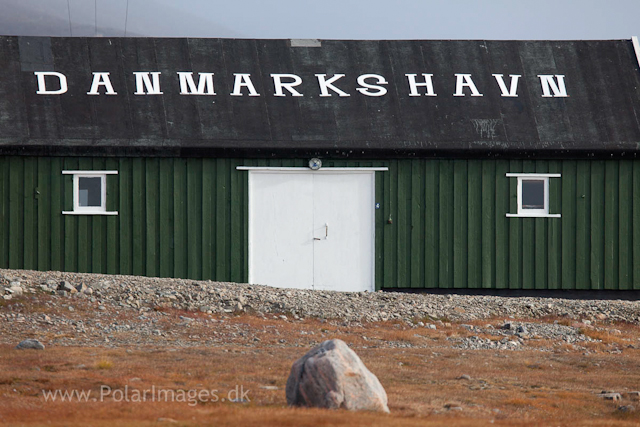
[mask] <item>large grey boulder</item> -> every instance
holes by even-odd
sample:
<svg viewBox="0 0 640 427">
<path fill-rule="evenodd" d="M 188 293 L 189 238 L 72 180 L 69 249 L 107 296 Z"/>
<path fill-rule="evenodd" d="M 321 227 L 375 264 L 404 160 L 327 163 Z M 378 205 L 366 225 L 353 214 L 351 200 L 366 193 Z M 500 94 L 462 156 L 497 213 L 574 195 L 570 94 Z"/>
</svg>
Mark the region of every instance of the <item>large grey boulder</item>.
<svg viewBox="0 0 640 427">
<path fill-rule="evenodd" d="M 16 349 L 27 349 L 44 350 L 44 345 L 39 341 L 35 339 L 28 339 L 21 341 L 16 347 Z"/>
<path fill-rule="evenodd" d="M 369 371 L 354 351 L 349 348 L 342 340 L 335 339 L 324 342 L 311 350 L 293 364 L 286 386 L 286 397 L 289 405 L 328 408 L 332 409 L 341 408 L 352 410 L 363 410 L 389 412 L 386 392 L 375 375 Z"/>
</svg>

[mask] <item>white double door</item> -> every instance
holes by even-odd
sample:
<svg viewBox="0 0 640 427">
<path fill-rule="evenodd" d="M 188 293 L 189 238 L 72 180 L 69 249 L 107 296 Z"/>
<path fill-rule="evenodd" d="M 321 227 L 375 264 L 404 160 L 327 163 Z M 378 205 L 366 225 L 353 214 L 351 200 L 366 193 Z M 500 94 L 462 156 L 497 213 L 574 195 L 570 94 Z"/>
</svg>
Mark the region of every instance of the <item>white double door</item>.
<svg viewBox="0 0 640 427">
<path fill-rule="evenodd" d="M 249 171 L 249 283 L 289 288 L 348 291 L 372 291 L 374 287 L 374 171 L 333 172 L 329 170 L 311 171 L 257 171 Z"/>
</svg>

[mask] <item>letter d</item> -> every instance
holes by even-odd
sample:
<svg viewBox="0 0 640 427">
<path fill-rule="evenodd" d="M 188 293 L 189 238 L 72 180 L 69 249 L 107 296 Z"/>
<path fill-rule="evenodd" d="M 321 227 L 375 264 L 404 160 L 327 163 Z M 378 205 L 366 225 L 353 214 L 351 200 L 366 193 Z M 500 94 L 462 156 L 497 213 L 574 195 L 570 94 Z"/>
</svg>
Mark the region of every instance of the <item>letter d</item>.
<svg viewBox="0 0 640 427">
<path fill-rule="evenodd" d="M 56 95 L 66 93 L 68 88 L 66 76 L 64 74 L 56 72 L 34 72 L 37 78 L 38 88 L 35 94 Z M 51 76 L 58 77 L 60 86 L 60 90 L 47 90 L 45 76 Z"/>
</svg>

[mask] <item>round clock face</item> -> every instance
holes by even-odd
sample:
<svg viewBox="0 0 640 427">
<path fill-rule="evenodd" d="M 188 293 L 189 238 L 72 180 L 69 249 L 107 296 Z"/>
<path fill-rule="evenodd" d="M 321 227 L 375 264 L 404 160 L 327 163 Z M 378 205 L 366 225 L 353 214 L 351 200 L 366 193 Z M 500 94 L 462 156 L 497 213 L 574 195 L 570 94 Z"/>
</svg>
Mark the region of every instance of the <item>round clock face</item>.
<svg viewBox="0 0 640 427">
<path fill-rule="evenodd" d="M 315 170 L 316 170 L 320 169 L 322 165 L 322 161 L 320 159 L 316 158 L 311 158 L 313 159 L 310 159 L 308 164 L 310 169 Z"/>
</svg>

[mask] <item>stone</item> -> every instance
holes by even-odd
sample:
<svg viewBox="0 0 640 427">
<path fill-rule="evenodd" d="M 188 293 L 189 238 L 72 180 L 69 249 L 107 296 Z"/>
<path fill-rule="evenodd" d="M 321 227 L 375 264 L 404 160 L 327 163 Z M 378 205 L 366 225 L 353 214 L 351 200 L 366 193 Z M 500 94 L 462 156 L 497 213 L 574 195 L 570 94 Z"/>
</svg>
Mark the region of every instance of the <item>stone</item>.
<svg viewBox="0 0 640 427">
<path fill-rule="evenodd" d="M 618 411 L 625 412 L 635 412 L 636 408 L 632 405 L 627 405 L 623 406 L 619 406 L 617 409 Z"/>
<path fill-rule="evenodd" d="M 70 293 L 76 293 L 77 289 L 67 281 L 61 281 L 58 286 L 58 290 L 60 291 L 64 291 Z"/>
<path fill-rule="evenodd" d="M 14 296 L 19 296 L 23 295 L 23 288 L 19 285 L 15 285 L 11 284 L 13 285 L 9 288 L 8 289 L 10 293 Z"/>
<path fill-rule="evenodd" d="M 622 397 L 620 393 L 612 392 L 608 392 L 610 393 L 604 393 L 600 394 L 600 397 L 606 400 L 609 400 L 618 401 L 622 399 Z"/>
<path fill-rule="evenodd" d="M 286 386 L 286 397 L 289 405 L 328 408 L 333 409 L 342 408 L 350 410 L 360 410 L 379 411 L 389 413 L 387 402 L 387 394 L 375 375 L 368 370 L 356 353 L 347 346 L 342 340 L 332 339 L 324 342 L 311 350 L 293 364 Z"/>
<path fill-rule="evenodd" d="M 25 349 L 44 350 L 44 345 L 39 341 L 35 339 L 28 339 L 21 341 L 16 347 L 16 349 L 24 350 Z"/>
<path fill-rule="evenodd" d="M 464 380 L 471 380 L 471 377 L 469 376 L 470 375 L 464 374 L 457 378 L 459 379 Z"/>
</svg>

